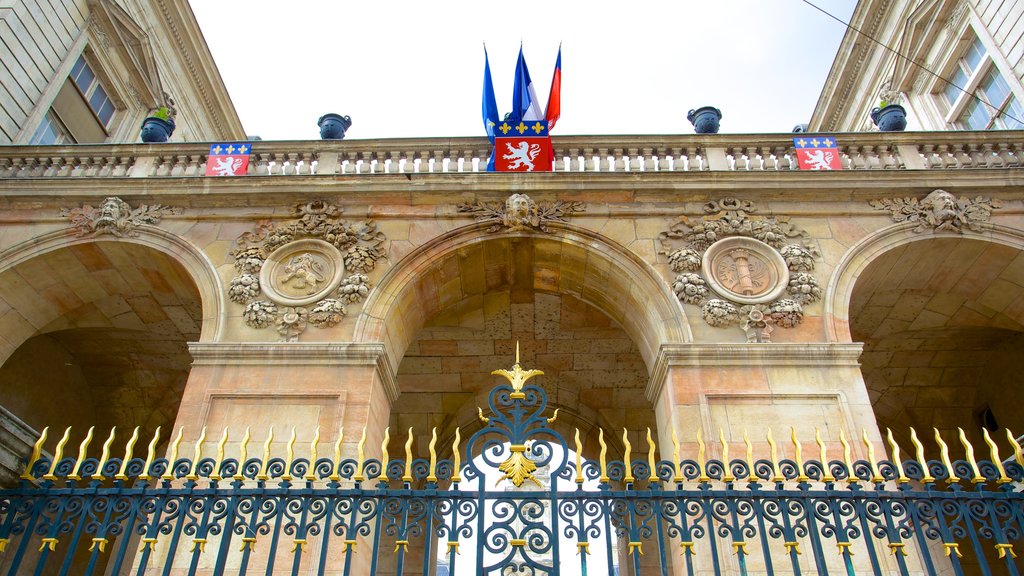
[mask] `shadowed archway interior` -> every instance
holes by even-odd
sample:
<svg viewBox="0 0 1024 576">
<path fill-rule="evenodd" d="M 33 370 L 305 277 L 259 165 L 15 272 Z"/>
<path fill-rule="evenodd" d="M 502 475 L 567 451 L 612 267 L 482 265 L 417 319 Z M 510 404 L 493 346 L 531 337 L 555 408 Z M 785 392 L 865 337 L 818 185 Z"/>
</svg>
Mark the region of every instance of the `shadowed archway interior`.
<svg viewBox="0 0 1024 576">
<path fill-rule="evenodd" d="M 116 425 L 121 438 L 137 425 L 148 435 L 158 426 L 163 426 L 163 439 L 169 439 L 191 363 L 186 342 L 198 340 L 203 315 L 198 289 L 183 267 L 168 255 L 147 247 L 125 242 L 94 242 L 65 247 L 33 258 L 0 273 L 1 306 L 6 309 L 0 320 L 5 327 L 0 372 L 3 406 L 34 429 L 49 426 L 59 434 L 65 426 L 74 425 L 78 439 L 90 425 L 96 427 L 98 437 Z"/>
<path fill-rule="evenodd" d="M 551 407 L 561 409 L 554 425 L 568 440 L 579 427 L 587 456 L 597 448 L 597 427 L 603 428 L 610 451 L 621 453 L 623 427 L 629 430 L 633 446 L 644 446 L 647 426 L 656 434 L 654 411 L 644 395 L 649 373 L 637 343 L 609 310 L 622 312 L 635 304 L 632 294 L 616 294 L 606 281 L 596 303 L 589 299 L 599 284 L 583 281 L 584 277 L 608 273 L 608 269 L 594 270 L 581 249 L 547 239 L 539 241 L 528 237 L 505 237 L 462 248 L 446 256 L 417 286 L 419 296 L 438 306 L 413 333 L 398 369 L 399 397 L 392 407 L 390 424 L 403 441 L 393 438 L 392 445 L 400 450 L 408 427 L 414 427 L 417 447 L 427 446 L 432 428 L 437 427 L 440 439 L 450 439 L 458 425 L 464 438 L 480 427 L 476 408 L 487 410 L 487 393 L 504 380 L 490 371 L 512 366 L 518 341 L 523 367 L 542 369 L 546 373 L 530 381 L 546 389 Z"/>
<path fill-rule="evenodd" d="M 864 270 L 853 291 L 850 312 L 852 339 L 864 342 L 863 374 L 881 431 L 891 428 L 902 445 L 910 447 L 908 427 L 913 426 L 922 438 L 931 438 L 936 427 L 949 444 L 957 444 L 958 427 L 963 427 L 976 446 L 983 445 L 979 430 L 983 425 L 993 430 L 1008 427 L 1019 435 L 1024 429 L 1024 385 L 1020 384 L 1018 358 L 1024 348 L 1024 253 L 1018 249 L 984 241 L 945 237 L 925 239 L 900 246 L 881 255 Z M 926 448 L 935 444 L 926 440 Z"/>
</svg>

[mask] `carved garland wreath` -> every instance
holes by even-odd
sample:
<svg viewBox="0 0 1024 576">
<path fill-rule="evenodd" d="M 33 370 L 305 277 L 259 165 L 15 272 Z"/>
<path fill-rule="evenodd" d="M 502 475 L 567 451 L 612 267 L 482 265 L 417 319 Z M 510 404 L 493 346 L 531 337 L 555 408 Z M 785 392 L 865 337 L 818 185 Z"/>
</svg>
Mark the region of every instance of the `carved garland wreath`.
<svg viewBox="0 0 1024 576">
<path fill-rule="evenodd" d="M 387 256 L 382 246 L 386 238 L 373 221 L 348 222 L 340 219 L 341 209 L 320 200 L 295 207 L 296 219 L 283 223 L 260 222 L 255 232 L 246 232 L 238 237 L 236 249 L 231 252 L 237 274 L 230 282 L 227 295 L 234 302 L 244 305 L 243 320 L 250 327 L 261 330 L 275 324 L 282 341 L 296 341 L 309 323 L 320 329 L 337 325 L 347 314 L 346 305 L 363 301 L 371 288 L 368 275 L 375 267 L 378 260 Z"/>
<path fill-rule="evenodd" d="M 700 306 L 704 320 L 713 327 L 725 327 L 740 324 L 750 342 L 769 342 L 773 327 L 791 328 L 803 321 L 803 306 L 821 300 L 822 291 L 812 272 L 820 253 L 807 232 L 794 226 L 784 217 L 749 216 L 757 210 L 752 202 L 731 198 L 706 203 L 704 210 L 707 215 L 695 222 L 684 216 L 667 231 L 660 234 L 661 253 L 667 255 L 670 267 L 677 275 L 671 286 L 681 302 Z"/>
</svg>

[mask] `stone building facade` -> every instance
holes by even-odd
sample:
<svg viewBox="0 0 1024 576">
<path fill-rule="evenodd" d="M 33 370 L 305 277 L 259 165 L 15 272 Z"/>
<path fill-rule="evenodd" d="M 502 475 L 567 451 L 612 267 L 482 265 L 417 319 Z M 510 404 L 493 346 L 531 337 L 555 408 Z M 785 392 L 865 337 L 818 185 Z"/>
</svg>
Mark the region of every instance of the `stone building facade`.
<svg viewBox="0 0 1024 576">
<path fill-rule="evenodd" d="M 702 437 L 740 446 L 748 436 L 762 450 L 770 434 L 816 438 L 838 450 L 842 438 L 864 438 L 882 448 L 886 428 L 906 447 L 911 426 L 954 438 L 961 427 L 979 445 L 981 427 L 1024 430 L 1024 401 L 1015 360 L 1024 328 L 1024 205 L 1021 174 L 1024 131 L 839 134 L 842 172 L 799 172 L 789 134 L 554 138 L 556 172 L 526 175 L 479 172 L 489 152 L 484 138 L 256 143 L 246 177 L 204 178 L 208 144 L 15 146 L 0 147 L 0 378 L 6 479 L 20 475 L 19 462 L 41 428 L 152 433 L 160 426 L 162 450 L 179 429 L 186 444 L 222 432 L 283 449 L 290 429 L 301 444 L 344 430 L 343 452 L 352 455 L 363 430 L 369 446 L 379 446 L 388 430 L 414 430 L 416 451 L 422 456 L 435 428 L 443 442 L 482 427 L 478 410 L 495 381 L 490 371 L 510 364 L 518 346 L 525 363 L 546 372 L 540 383 L 561 415 L 554 426 L 566 435 L 579 428 L 591 459 L 599 432 L 623 430 L 639 446 L 650 428 L 659 447 L 670 446 L 673 433 L 692 452 Z M 124 119 L 106 140 L 129 140 L 144 110 L 161 102 L 144 98 L 135 82 L 160 77 L 154 99 L 173 85 L 177 105 L 190 104 L 183 140 L 231 139 L 243 134 L 211 62 L 189 67 L 158 49 L 147 59 L 130 37 L 119 57 L 135 55 L 143 76 L 128 75 L 109 84 L 142 97 L 116 105 Z M 3 128 L 8 141 L 25 142 L 81 53 L 106 58 L 83 49 L 128 28 L 126 14 L 163 23 L 191 63 L 208 58 L 184 3 L 172 19 L 163 3 L 124 10 L 112 2 L 95 1 L 54 63 L 54 75 Z M 814 117 L 853 110 L 834 89 Z M 849 130 L 864 116 L 859 113 L 818 127 Z M 849 74 L 841 57 L 827 90 Z M 988 14 L 987 7 L 971 5 L 959 18 Z M 950 12 L 942 2 L 924 3 L 943 18 Z M 624 442 L 610 439 L 611 450 L 621 457 Z M 401 452 L 403 441 L 391 435 L 391 450 Z"/>
</svg>

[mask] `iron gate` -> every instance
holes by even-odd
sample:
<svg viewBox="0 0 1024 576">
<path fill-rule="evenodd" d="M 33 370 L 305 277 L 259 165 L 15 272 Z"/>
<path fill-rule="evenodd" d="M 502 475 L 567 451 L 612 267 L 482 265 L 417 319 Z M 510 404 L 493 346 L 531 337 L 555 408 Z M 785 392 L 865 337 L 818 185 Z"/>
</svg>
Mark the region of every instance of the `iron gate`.
<svg viewBox="0 0 1024 576">
<path fill-rule="evenodd" d="M 99 457 L 89 457 L 92 429 L 80 444 L 77 456 L 68 455 L 69 428 L 48 457 L 42 455 L 46 431 L 40 436 L 20 487 L 0 491 L 0 563 L 8 574 L 345 574 L 434 574 L 440 565 L 451 574 L 694 574 L 701 566 L 715 574 L 779 573 L 856 574 L 964 573 L 966 565 L 982 574 L 1018 574 L 1016 554 L 1024 525 L 1024 460 L 1020 444 L 1006 431 L 1014 455 L 1003 463 L 997 444 L 983 431 L 990 458 L 980 461 L 961 430 L 965 459 L 951 461 L 948 445 L 936 431 L 939 460 L 925 461 L 923 445 L 912 430 L 916 458 L 904 459 L 890 432 L 890 459 L 878 459 L 866 435 L 862 438 L 868 459 L 853 461 L 851 444 L 842 437 L 843 456 L 829 460 L 825 443 L 816 437 L 816 458 L 803 458 L 804 447 L 794 433 L 784 447 L 793 457 L 783 459 L 769 431 L 770 456 L 755 460 L 752 445 L 744 438 L 745 454 L 731 460 L 723 437 L 720 460 L 707 458 L 705 441 L 698 435 L 696 456 L 682 460 L 674 432 L 670 459 L 656 460 L 656 445 L 648 430 L 646 445 L 634 448 L 623 432 L 624 459 L 608 462 L 602 430 L 598 459 L 584 460 L 578 429 L 572 445 L 550 426 L 545 390 L 526 381 L 541 372 L 522 370 L 517 358 L 512 370 L 494 371 L 510 381 L 492 390 L 482 428 L 463 444 L 457 429 L 448 459 L 439 459 L 435 429 L 427 458 L 413 458 L 413 430 L 409 429 L 404 458 L 390 459 L 385 436 L 380 458 L 366 458 L 364 429 L 356 458 L 342 458 L 340 435 L 331 456 L 318 456 L 319 431 L 304 457 L 296 456 L 294 430 L 284 456 L 271 455 L 272 428 L 260 455 L 249 457 L 249 432 L 238 445 L 238 457 L 225 457 L 227 430 L 212 455 L 205 455 L 205 430 L 188 458 L 179 456 L 180 430 L 167 458 L 155 458 L 159 429 L 151 440 L 145 458 L 136 456 L 138 428 L 128 441 L 122 458 L 110 455 L 116 434 L 112 429 Z"/>
</svg>

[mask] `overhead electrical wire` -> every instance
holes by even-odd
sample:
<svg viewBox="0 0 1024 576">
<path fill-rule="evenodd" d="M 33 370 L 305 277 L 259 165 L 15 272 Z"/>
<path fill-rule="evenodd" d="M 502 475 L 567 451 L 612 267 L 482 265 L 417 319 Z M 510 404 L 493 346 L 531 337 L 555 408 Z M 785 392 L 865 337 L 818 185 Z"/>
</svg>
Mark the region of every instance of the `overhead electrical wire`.
<svg viewBox="0 0 1024 576">
<path fill-rule="evenodd" d="M 804 3 L 840 23 L 845 27 L 870 40 L 901 59 L 933 76 L 948 85 L 953 87 L 989 108 L 993 113 L 993 117 L 998 117 L 1000 114 L 1024 125 L 1024 121 L 1000 109 L 983 99 L 975 93 L 973 94 L 950 80 L 920 64 L 878 40 L 870 35 L 813 3 L 809 0 L 800 0 Z"/>
</svg>

